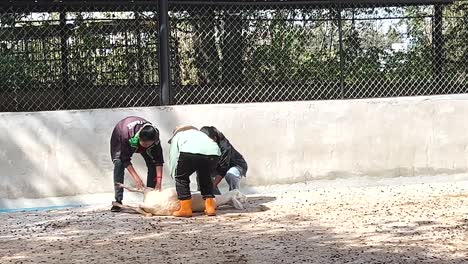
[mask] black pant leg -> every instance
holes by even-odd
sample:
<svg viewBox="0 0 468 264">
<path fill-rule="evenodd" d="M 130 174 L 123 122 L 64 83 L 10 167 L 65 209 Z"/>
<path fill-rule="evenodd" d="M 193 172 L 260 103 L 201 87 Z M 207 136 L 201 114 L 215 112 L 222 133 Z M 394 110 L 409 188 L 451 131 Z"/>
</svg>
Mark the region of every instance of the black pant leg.
<svg viewBox="0 0 468 264">
<path fill-rule="evenodd" d="M 213 156 L 199 155 L 196 162 L 195 166 L 200 183 L 200 190 L 202 195 L 204 199 L 209 198 L 214 198 L 213 186 L 212 177 L 216 168 L 219 158 L 218 156 Z"/>
<path fill-rule="evenodd" d="M 122 161 L 117 159 L 118 160 L 114 160 L 114 168 L 113 175 L 114 183 L 115 201 L 121 203 L 123 199 L 123 192 L 124 192 L 123 188 L 117 186 L 117 183 L 124 183 L 124 177 L 125 169 L 123 164 Z"/>
<path fill-rule="evenodd" d="M 147 169 L 147 182 L 146 186 L 151 188 L 155 188 L 156 184 L 156 164 L 153 158 L 149 156 L 146 152 L 141 153 L 141 154 L 145 161 Z"/>
<path fill-rule="evenodd" d="M 186 200 L 191 199 L 190 184 L 190 177 L 195 171 L 193 164 L 194 164 L 194 159 L 197 155 L 186 153 L 180 153 L 176 170 L 175 174 L 176 189 L 178 196 L 178 200 Z"/>
</svg>

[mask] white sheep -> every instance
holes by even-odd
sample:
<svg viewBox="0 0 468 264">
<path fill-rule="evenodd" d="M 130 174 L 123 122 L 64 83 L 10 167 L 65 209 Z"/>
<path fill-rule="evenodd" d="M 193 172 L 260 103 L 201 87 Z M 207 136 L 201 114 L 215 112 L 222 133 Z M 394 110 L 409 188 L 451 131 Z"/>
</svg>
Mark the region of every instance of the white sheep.
<svg viewBox="0 0 468 264">
<path fill-rule="evenodd" d="M 138 192 L 143 193 L 144 197 L 143 203 L 142 203 L 137 206 L 122 205 L 113 201 L 113 205 L 119 206 L 119 207 L 133 210 L 146 216 L 171 216 L 173 212 L 179 210 L 180 206 L 177 196 L 176 188 L 165 189 L 160 192 L 151 188 L 145 187 L 144 190 L 127 187 L 119 183 L 118 186 L 126 189 L 132 192 Z M 248 198 L 238 190 L 233 190 L 226 193 L 215 197 L 217 206 L 230 205 L 237 209 L 244 209 L 243 205 Z M 200 193 L 192 193 L 192 212 L 203 212 L 205 208 L 204 201 Z"/>
</svg>

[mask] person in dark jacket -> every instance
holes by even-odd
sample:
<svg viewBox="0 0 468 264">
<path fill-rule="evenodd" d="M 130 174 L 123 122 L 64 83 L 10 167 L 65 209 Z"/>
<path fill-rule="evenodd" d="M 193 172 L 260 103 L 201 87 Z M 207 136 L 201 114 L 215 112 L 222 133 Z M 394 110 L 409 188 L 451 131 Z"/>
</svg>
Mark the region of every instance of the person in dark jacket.
<svg viewBox="0 0 468 264">
<path fill-rule="evenodd" d="M 159 138 L 159 131 L 149 122 L 142 118 L 134 116 L 130 116 L 118 122 L 113 131 L 111 138 L 110 145 L 111 157 L 114 164 L 114 179 L 115 201 L 121 204 L 123 197 L 123 188 L 117 186 L 117 183 L 123 183 L 125 168 L 129 172 L 135 183 L 137 188 L 144 188 L 144 183 L 132 165 L 131 160 L 134 153 L 140 153 L 144 159 L 148 169 L 147 178 L 147 186 L 161 191 L 163 165 L 164 161 L 163 158 L 162 149 Z M 120 207 L 116 206 L 112 206 L 111 211 L 116 212 L 120 211 Z"/>
<path fill-rule="evenodd" d="M 216 127 L 210 126 L 203 126 L 200 130 L 209 136 L 213 140 L 217 143 L 221 151 L 221 156 L 216 169 L 216 175 L 214 175 L 213 186 L 214 194 L 220 194 L 218 186 L 224 177 L 229 186 L 229 190 L 240 189 L 240 183 L 241 177 L 245 177 L 247 172 L 248 167 L 247 163 L 241 154 L 234 148 L 226 137 Z"/>
</svg>

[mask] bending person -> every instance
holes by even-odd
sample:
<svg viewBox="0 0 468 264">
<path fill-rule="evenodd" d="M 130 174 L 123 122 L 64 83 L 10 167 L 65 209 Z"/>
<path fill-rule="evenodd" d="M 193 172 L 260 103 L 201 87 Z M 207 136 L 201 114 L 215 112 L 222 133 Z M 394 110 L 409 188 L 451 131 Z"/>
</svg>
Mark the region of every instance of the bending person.
<svg viewBox="0 0 468 264">
<path fill-rule="evenodd" d="M 215 175 L 211 175 L 214 178 L 213 183 L 214 194 L 220 194 L 218 186 L 224 177 L 229 186 L 229 190 L 240 189 L 240 184 L 241 178 L 246 176 L 247 171 L 248 167 L 247 163 L 242 155 L 234 148 L 226 137 L 219 130 L 212 126 L 204 126 L 199 130 L 207 135 L 214 141 L 217 143 L 221 151 L 221 156 L 217 166 Z"/>
<path fill-rule="evenodd" d="M 175 177 L 177 195 L 180 202 L 180 209 L 174 212 L 172 216 L 181 217 L 192 217 L 192 198 L 190 188 L 190 176 L 196 171 L 199 183 L 201 194 L 205 202 L 205 214 L 209 216 L 216 216 L 216 205 L 214 197 L 212 180 L 211 176 L 214 172 L 219 161 L 220 151 L 218 145 L 207 136 L 194 127 L 190 126 L 180 126 L 175 129 L 172 137 L 169 141 L 170 147 L 170 162 L 171 174 Z"/>
</svg>

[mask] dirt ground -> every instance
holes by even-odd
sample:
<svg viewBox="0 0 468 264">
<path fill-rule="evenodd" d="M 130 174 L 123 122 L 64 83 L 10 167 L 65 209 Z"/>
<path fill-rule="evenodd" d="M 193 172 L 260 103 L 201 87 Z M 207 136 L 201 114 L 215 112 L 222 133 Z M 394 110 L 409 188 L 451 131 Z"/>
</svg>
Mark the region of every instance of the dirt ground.
<svg viewBox="0 0 468 264">
<path fill-rule="evenodd" d="M 452 183 L 410 184 L 398 186 L 301 188 L 250 196 L 247 210 L 219 210 L 217 217 L 196 216 L 190 219 L 178 219 L 171 217 L 158 217 L 146 218 L 136 214 L 112 213 L 107 208 L 80 208 L 50 211 L 7 213 L 0 214 L 0 263 L 209 263 L 468 263 L 468 181 Z"/>
</svg>

